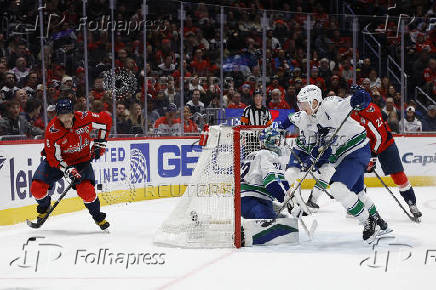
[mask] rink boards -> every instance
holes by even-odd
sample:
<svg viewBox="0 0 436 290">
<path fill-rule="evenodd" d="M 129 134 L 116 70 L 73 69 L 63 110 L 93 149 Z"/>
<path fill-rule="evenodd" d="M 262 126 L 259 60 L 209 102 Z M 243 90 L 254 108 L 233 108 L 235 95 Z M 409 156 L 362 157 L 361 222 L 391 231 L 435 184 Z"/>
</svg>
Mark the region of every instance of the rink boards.
<svg viewBox="0 0 436 290">
<path fill-rule="evenodd" d="M 95 172 L 97 192 L 103 205 L 118 203 L 125 203 L 143 200 L 179 196 L 183 193 L 188 183 L 202 150 L 197 144 L 198 139 L 193 137 L 175 138 L 151 138 L 117 139 L 110 140 L 105 155 L 99 160 L 92 163 Z M 40 154 L 43 147 L 42 141 L 19 142 L 11 141 L 0 143 L 0 182 L 2 189 L 0 196 L 0 225 L 14 224 L 29 218 L 34 219 L 36 215 L 36 207 L 35 202 L 30 193 L 31 178 L 42 158 Z M 436 185 L 436 136 L 397 136 L 396 141 L 405 170 L 412 184 L 416 186 L 425 186 Z M 71 190 L 53 214 L 58 214 L 80 210 L 84 208 L 82 201 L 77 196 L 75 191 Z M 52 200 L 56 199 L 66 186 L 64 180 L 59 180 L 51 190 Z M 366 186 L 381 186 L 380 182 L 372 175 L 368 175 L 365 179 Z M 303 188 L 309 188 L 313 186 L 313 180 L 308 180 L 303 183 Z M 383 179 L 392 187 L 392 180 L 388 177 Z"/>
</svg>

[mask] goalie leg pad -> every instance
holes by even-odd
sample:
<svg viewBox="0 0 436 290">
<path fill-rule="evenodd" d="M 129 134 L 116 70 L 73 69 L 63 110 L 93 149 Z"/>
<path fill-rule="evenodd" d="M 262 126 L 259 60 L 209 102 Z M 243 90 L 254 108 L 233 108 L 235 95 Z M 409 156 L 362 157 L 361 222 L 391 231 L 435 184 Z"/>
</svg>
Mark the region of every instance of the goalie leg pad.
<svg viewBox="0 0 436 290">
<path fill-rule="evenodd" d="M 290 244 L 298 244 L 299 240 L 298 224 L 298 220 L 294 218 L 277 218 L 276 221 L 267 227 L 264 227 L 261 225 L 270 220 L 260 219 L 251 219 L 247 220 L 243 219 L 242 223 L 244 230 L 245 242 L 245 246 L 258 245 L 265 245 Z"/>
<path fill-rule="evenodd" d="M 276 217 L 276 215 L 273 208 L 272 201 L 250 196 L 246 196 L 241 198 L 241 216 L 245 219 L 272 219 Z"/>
<path fill-rule="evenodd" d="M 89 203 L 93 202 L 96 198 L 95 188 L 94 187 L 89 180 L 85 180 L 78 184 L 76 185 L 77 191 L 77 193 L 82 199 L 85 203 Z"/>
</svg>

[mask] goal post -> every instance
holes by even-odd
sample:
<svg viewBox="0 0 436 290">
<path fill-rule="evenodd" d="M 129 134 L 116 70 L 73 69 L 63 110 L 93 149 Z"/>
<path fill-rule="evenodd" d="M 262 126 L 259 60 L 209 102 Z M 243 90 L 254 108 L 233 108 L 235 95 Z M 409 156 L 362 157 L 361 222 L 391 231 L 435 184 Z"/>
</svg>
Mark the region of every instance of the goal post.
<svg viewBox="0 0 436 290">
<path fill-rule="evenodd" d="M 265 126 L 238 126 L 234 127 L 220 126 L 210 126 L 207 142 L 203 149 L 185 192 L 178 202 L 175 208 L 159 228 L 154 239 L 154 243 L 170 246 L 189 248 L 210 248 L 241 247 L 242 240 L 241 231 L 241 205 L 240 186 L 241 164 L 249 153 L 260 150 L 259 133 Z"/>
</svg>

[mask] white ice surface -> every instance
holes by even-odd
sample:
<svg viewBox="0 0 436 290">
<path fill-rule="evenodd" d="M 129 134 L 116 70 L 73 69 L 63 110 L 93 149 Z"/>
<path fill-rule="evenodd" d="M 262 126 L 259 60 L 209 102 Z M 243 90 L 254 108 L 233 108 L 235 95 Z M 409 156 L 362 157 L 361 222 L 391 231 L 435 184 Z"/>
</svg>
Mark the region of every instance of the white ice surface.
<svg viewBox="0 0 436 290">
<path fill-rule="evenodd" d="M 111 225 L 109 234 L 100 231 L 92 221 L 87 211 L 83 211 L 51 217 L 41 229 L 32 229 L 23 224 L 0 227 L 0 289 L 198 289 L 344 289 L 348 290 L 367 289 L 435 289 L 436 267 L 436 187 L 416 187 L 418 204 L 424 215 L 421 224 L 412 223 L 383 188 L 370 188 L 369 193 L 381 214 L 394 230 L 390 237 L 380 241 L 374 248 L 363 243 L 361 238 L 362 226 L 352 219 L 345 218 L 345 212 L 339 204 L 323 196 L 320 201 L 321 209 L 319 213 L 305 219 L 308 225 L 316 218 L 319 224 L 312 241 L 308 241 L 304 231 L 300 231 L 300 246 L 287 245 L 236 249 L 195 250 L 159 247 L 152 244 L 153 234 L 178 201 L 174 198 L 148 201 L 104 207 Z M 130 265 L 126 270 L 126 264 L 85 264 L 81 257 L 75 265 L 77 249 L 87 253 L 96 252 L 101 248 L 113 253 L 165 253 L 163 265 L 150 265 L 140 264 Z M 42 236 L 26 246 L 27 259 L 24 263 L 23 244 L 31 237 Z M 35 272 L 35 258 L 40 253 L 37 272 Z M 45 243 L 56 244 L 62 247 L 40 245 Z M 51 262 L 60 252 L 62 257 Z"/>
</svg>

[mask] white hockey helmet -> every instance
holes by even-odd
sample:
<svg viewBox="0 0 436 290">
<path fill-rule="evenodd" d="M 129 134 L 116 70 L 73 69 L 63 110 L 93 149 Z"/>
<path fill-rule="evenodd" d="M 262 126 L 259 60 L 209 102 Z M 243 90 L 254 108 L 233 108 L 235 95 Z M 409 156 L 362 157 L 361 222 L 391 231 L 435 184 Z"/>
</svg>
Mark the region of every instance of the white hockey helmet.
<svg viewBox="0 0 436 290">
<path fill-rule="evenodd" d="M 300 108 L 300 104 L 307 103 L 309 104 L 310 108 L 314 111 L 317 109 L 320 104 L 322 100 L 322 94 L 321 90 L 318 86 L 314 85 L 307 85 L 301 89 L 297 96 L 297 101 Z M 313 100 L 317 100 L 318 104 L 314 109 L 313 105 Z"/>
</svg>

